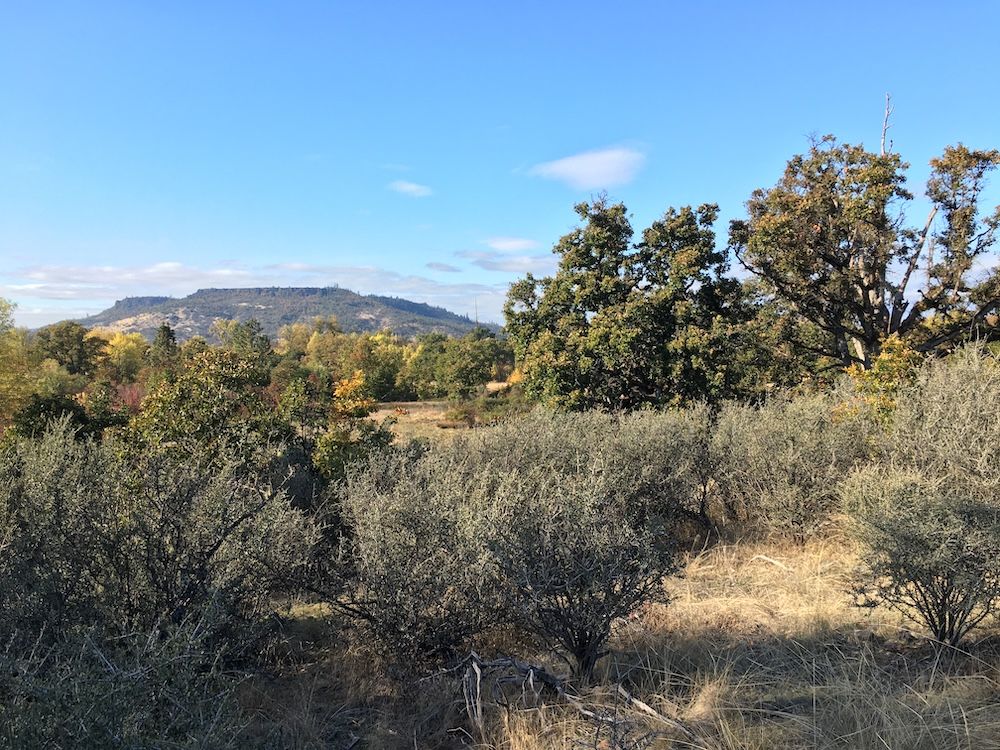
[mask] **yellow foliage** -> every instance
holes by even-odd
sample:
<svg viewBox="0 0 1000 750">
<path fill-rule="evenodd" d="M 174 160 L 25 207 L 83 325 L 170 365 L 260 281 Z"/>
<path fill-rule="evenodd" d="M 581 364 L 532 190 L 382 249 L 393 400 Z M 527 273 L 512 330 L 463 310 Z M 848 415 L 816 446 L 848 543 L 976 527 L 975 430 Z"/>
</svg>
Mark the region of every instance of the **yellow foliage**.
<svg viewBox="0 0 1000 750">
<path fill-rule="evenodd" d="M 853 365 L 846 370 L 853 383 L 862 401 L 878 418 L 887 418 L 895 409 L 897 396 L 901 387 L 912 382 L 923 359 L 923 355 L 913 349 L 897 335 L 893 334 L 884 341 L 882 347 L 871 368 L 866 370 L 858 365 Z"/>
<path fill-rule="evenodd" d="M 111 334 L 105 346 L 105 352 L 108 362 L 114 370 L 117 379 L 122 382 L 130 382 L 134 381 L 143 365 L 148 345 L 144 337 L 138 333 L 128 333 L 116 332 Z"/>
<path fill-rule="evenodd" d="M 351 377 L 339 381 L 334 388 L 334 396 L 331 408 L 331 422 L 338 422 L 348 419 L 366 417 L 376 409 L 377 403 L 368 393 L 366 389 L 364 372 L 360 370 L 356 370 Z"/>
</svg>

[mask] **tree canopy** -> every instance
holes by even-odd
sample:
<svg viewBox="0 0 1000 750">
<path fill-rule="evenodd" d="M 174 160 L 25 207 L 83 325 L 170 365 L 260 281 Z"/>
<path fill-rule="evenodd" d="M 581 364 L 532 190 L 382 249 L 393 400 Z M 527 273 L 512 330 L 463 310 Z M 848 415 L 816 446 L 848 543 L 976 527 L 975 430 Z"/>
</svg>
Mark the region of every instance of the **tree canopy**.
<svg viewBox="0 0 1000 750">
<path fill-rule="evenodd" d="M 555 276 L 538 279 L 530 275 L 511 286 L 505 309 L 508 332 L 522 371 L 526 392 L 542 401 L 570 408 L 631 408 L 644 403 L 671 403 L 723 397 L 735 388 L 736 373 L 729 367 L 733 328 L 744 318 L 739 285 L 726 275 L 729 259 L 716 245 L 713 227 L 719 208 L 712 204 L 670 210 L 643 232 L 641 242 L 632 243 L 634 233 L 624 205 L 603 199 L 575 206 L 583 225 L 561 238 L 553 250 L 561 259 Z"/>
<path fill-rule="evenodd" d="M 768 291 L 787 304 L 795 314 L 822 333 L 811 341 L 796 339 L 797 346 L 841 365 L 871 366 L 884 340 L 894 334 L 912 340 L 919 351 L 931 351 L 970 336 L 989 334 L 1000 299 L 1000 277 L 995 269 L 978 275 L 993 251 L 1000 214 L 1000 207 L 984 214 L 980 204 L 986 175 L 1000 163 L 1000 152 L 971 150 L 963 145 L 946 147 L 942 156 L 931 161 L 932 172 L 925 192 L 933 207 L 923 227 L 907 227 L 904 210 L 914 197 L 905 187 L 906 164 L 898 154 L 869 152 L 861 145 L 841 144 L 831 135 L 814 142 L 806 154 L 793 157 L 775 187 L 755 191 L 747 204 L 748 218 L 731 222 L 729 243 L 744 266 L 762 281 Z"/>
</svg>

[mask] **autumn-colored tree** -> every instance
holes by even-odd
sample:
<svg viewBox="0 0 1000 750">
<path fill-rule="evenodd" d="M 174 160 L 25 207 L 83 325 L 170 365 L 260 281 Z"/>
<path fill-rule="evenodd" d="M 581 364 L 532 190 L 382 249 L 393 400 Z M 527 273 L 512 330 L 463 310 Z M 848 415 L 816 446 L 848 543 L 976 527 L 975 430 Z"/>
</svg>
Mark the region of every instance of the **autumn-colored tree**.
<svg viewBox="0 0 1000 750">
<path fill-rule="evenodd" d="M 319 472 L 329 479 L 339 479 L 343 477 L 349 464 L 366 456 L 375 450 L 389 446 L 394 436 L 385 423 L 381 424 L 369 418 L 377 407 L 377 403 L 368 390 L 364 373 L 358 369 L 353 375 L 338 382 L 335 386 L 329 413 L 328 429 L 317 438 L 313 455 L 313 464 Z"/>
<path fill-rule="evenodd" d="M 403 398 L 433 399 L 444 397 L 447 393 L 444 383 L 443 366 L 450 338 L 441 333 L 429 333 L 418 338 L 416 344 L 410 351 L 397 377 L 395 389 Z"/>
<path fill-rule="evenodd" d="M 30 361 L 25 336 L 14 328 L 13 312 L 15 308 L 14 304 L 0 297 L 0 431 L 9 423 L 11 418 L 26 402 L 31 392 Z"/>
<path fill-rule="evenodd" d="M 104 348 L 106 366 L 115 382 L 122 383 L 130 383 L 135 382 L 145 361 L 149 346 L 142 334 L 132 333 L 114 332 L 109 338 Z"/>
</svg>

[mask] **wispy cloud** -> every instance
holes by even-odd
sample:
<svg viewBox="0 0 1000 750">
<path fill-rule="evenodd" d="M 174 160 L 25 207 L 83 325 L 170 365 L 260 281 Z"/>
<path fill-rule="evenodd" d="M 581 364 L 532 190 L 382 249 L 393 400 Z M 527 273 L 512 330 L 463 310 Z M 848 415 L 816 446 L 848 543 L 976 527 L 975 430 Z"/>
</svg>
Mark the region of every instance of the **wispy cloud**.
<svg viewBox="0 0 1000 750">
<path fill-rule="evenodd" d="M 489 251 L 459 251 L 456 255 L 469 261 L 474 265 L 485 270 L 520 274 L 529 273 L 547 274 L 555 271 L 556 265 L 554 256 L 548 255 L 513 255 L 505 252 Z"/>
<path fill-rule="evenodd" d="M 459 268 L 449 264 L 438 262 L 429 262 L 425 264 L 427 268 L 435 271 L 449 273 L 454 273 L 461 272 Z"/>
<path fill-rule="evenodd" d="M 433 190 L 429 186 L 404 180 L 397 180 L 390 182 L 387 186 L 388 189 L 401 194 L 416 198 L 427 197 L 433 195 Z"/>
<path fill-rule="evenodd" d="M 604 149 L 594 150 L 535 165 L 528 170 L 528 174 L 562 182 L 577 190 L 588 190 L 613 187 L 627 184 L 634 179 L 645 163 L 645 155 L 637 150 L 625 147 L 610 147 Z"/>
<path fill-rule="evenodd" d="M 503 252 L 521 252 L 533 249 L 537 247 L 539 243 L 531 239 L 515 237 L 493 237 L 485 240 L 484 244 L 496 251 Z"/>
</svg>

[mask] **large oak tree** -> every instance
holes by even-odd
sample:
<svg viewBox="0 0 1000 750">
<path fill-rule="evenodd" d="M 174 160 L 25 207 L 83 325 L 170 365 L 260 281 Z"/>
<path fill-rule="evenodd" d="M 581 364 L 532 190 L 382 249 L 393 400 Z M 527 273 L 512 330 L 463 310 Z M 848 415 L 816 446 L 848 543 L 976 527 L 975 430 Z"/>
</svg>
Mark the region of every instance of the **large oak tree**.
<svg viewBox="0 0 1000 750">
<path fill-rule="evenodd" d="M 1000 151 L 976 151 L 961 145 L 946 148 L 942 156 L 931 161 L 932 172 L 925 191 L 933 209 L 923 226 L 911 227 L 905 225 L 905 209 L 914 196 L 904 186 L 907 165 L 898 155 L 884 150 L 874 153 L 827 136 L 813 143 L 807 154 L 792 157 L 776 186 L 755 191 L 747 204 L 749 218 L 732 222 L 729 243 L 744 266 L 764 282 L 765 288 L 821 335 L 797 341 L 798 346 L 837 364 L 870 367 L 886 338 L 895 333 L 920 351 L 932 351 L 971 337 L 989 337 L 997 332 L 996 310 L 1000 304 L 1000 280 L 994 254 L 1000 207 L 984 214 L 981 205 L 986 175 L 1000 163 Z"/>
<path fill-rule="evenodd" d="M 626 409 L 646 404 L 680 403 L 732 395 L 734 385 L 732 325 L 742 315 L 739 283 L 726 276 L 728 257 L 716 244 L 713 226 L 719 210 L 715 204 L 669 210 L 643 232 L 641 242 L 633 243 L 633 231 L 624 205 L 600 200 L 575 206 L 583 224 L 560 239 L 553 250 L 561 259 L 553 277 L 539 278 L 529 275 L 511 286 L 505 308 L 506 326 L 529 396 L 560 407 Z"/>
</svg>

